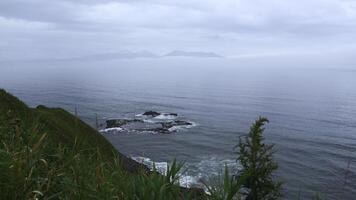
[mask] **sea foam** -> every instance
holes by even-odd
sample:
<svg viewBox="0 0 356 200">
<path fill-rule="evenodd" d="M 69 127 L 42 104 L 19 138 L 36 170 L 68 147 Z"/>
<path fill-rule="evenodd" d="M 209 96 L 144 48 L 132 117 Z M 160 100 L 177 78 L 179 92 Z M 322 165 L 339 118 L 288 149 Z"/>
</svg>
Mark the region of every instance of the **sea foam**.
<svg viewBox="0 0 356 200">
<path fill-rule="evenodd" d="M 116 127 L 112 128 L 106 128 L 98 131 L 101 133 L 107 133 L 120 132 L 124 130 L 123 128 L 119 127 Z"/>
</svg>

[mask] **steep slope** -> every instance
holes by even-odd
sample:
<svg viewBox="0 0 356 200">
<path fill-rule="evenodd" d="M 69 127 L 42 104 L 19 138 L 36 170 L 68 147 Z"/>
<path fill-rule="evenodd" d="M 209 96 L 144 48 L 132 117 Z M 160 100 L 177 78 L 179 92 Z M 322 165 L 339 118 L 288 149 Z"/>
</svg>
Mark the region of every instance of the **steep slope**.
<svg viewBox="0 0 356 200">
<path fill-rule="evenodd" d="M 54 143 L 63 145 L 71 148 L 77 143 L 83 148 L 93 148 L 91 149 L 99 148 L 102 156 L 108 160 L 110 160 L 117 156 L 118 156 L 123 168 L 127 171 L 132 172 L 137 172 L 142 169 L 148 171 L 146 167 L 128 158 L 120 153 L 99 133 L 94 129 L 79 119 L 68 112 L 60 108 L 48 108 L 41 105 L 34 109 L 30 108 L 17 98 L 0 88 L 0 118 L 6 118 L 6 114 L 10 114 L 12 118 L 21 120 L 25 127 L 32 128 L 36 125 L 40 131 L 48 134 L 48 138 Z"/>
</svg>

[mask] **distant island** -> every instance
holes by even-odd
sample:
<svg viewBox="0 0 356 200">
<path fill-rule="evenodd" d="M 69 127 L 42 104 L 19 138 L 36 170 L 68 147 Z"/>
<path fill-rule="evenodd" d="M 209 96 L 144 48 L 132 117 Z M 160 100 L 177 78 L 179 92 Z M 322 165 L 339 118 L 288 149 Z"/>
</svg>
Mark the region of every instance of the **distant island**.
<svg viewBox="0 0 356 200">
<path fill-rule="evenodd" d="M 157 54 L 147 50 L 137 51 L 122 50 L 117 52 L 112 52 L 93 54 L 63 58 L 45 58 L 47 59 L 41 58 L 34 59 L 6 60 L 0 60 L 0 62 L 19 62 L 17 61 L 26 62 L 40 62 L 47 61 L 45 62 L 62 61 L 103 61 L 107 60 L 136 59 L 145 58 L 156 59 L 172 57 L 206 58 L 224 58 L 224 56 L 218 54 L 213 52 L 195 51 L 189 51 L 175 50 L 165 54 Z"/>
</svg>

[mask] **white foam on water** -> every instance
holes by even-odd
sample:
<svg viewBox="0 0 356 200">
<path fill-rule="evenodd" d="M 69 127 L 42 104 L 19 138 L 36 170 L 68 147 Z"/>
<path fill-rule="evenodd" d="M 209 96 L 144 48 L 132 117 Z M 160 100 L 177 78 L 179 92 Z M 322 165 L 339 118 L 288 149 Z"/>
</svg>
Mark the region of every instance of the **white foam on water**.
<svg viewBox="0 0 356 200">
<path fill-rule="evenodd" d="M 178 131 L 182 129 L 182 126 L 174 126 L 168 129 L 169 132 L 174 132 Z"/>
<path fill-rule="evenodd" d="M 223 172 L 225 165 L 228 167 L 230 172 L 233 173 L 241 169 L 241 167 L 236 161 L 236 159 L 222 159 L 217 156 L 212 156 L 212 157 L 205 159 L 202 160 L 198 163 L 194 165 L 198 168 L 199 173 L 200 172 L 206 172 L 207 175 L 221 175 L 222 171 Z"/>
<path fill-rule="evenodd" d="M 207 193 L 207 188 L 201 183 L 208 181 L 213 178 L 213 179 L 217 177 L 223 177 L 224 169 L 225 165 L 227 166 L 230 172 L 230 174 L 234 174 L 235 173 L 242 168 L 241 167 L 238 163 L 237 163 L 235 159 L 222 158 L 219 156 L 210 156 L 212 157 L 207 157 L 203 158 L 200 162 L 196 163 L 186 163 L 185 166 L 186 172 L 185 174 L 189 175 L 193 178 L 187 178 L 189 187 L 200 187 L 204 189 Z"/>
<path fill-rule="evenodd" d="M 173 120 L 177 118 L 177 116 L 169 114 L 170 113 L 163 113 L 155 117 L 154 118 L 154 119 L 165 120 Z"/>
<path fill-rule="evenodd" d="M 120 127 L 115 127 L 111 128 L 108 128 L 100 130 L 98 131 L 101 133 L 105 133 L 120 132 L 124 130 L 124 129 Z"/>
<path fill-rule="evenodd" d="M 241 169 L 241 166 L 237 163 L 235 159 L 222 159 L 218 156 L 213 156 L 202 160 L 200 162 L 187 164 L 183 167 L 184 173 L 180 173 L 178 182 L 180 186 L 188 188 L 195 187 L 202 188 L 209 195 L 208 189 L 202 184 L 202 181 L 206 181 L 210 178 L 218 177 L 223 178 L 223 172 L 225 164 L 229 169 L 231 174 L 235 173 L 236 171 Z M 150 158 L 144 157 L 130 157 L 134 160 L 147 166 L 151 170 L 153 170 L 153 165 L 160 174 L 164 175 L 168 174 L 167 173 L 168 162 L 153 162 Z M 239 193 L 242 194 L 242 199 L 246 199 L 246 189 L 243 188 Z M 192 171 L 191 168 L 195 168 Z"/>
<path fill-rule="evenodd" d="M 189 188 L 198 184 L 198 180 L 197 177 L 192 176 L 188 175 L 185 175 L 181 174 L 179 178 L 179 185 L 183 187 Z"/>
<path fill-rule="evenodd" d="M 194 122 L 189 121 L 188 122 L 192 124 L 190 125 L 177 125 L 172 127 L 167 130 L 171 132 L 176 132 L 181 130 L 193 128 L 194 127 L 198 125 Z"/>
<path fill-rule="evenodd" d="M 139 157 L 130 157 L 137 162 L 146 165 L 152 172 L 155 167 L 156 171 L 163 175 L 166 175 L 167 173 L 167 162 L 155 162 L 151 160 L 152 159 L 146 157 L 142 157 L 138 156 Z"/>
<path fill-rule="evenodd" d="M 144 119 L 143 122 L 148 123 L 157 123 L 157 121 L 148 119 Z"/>
<path fill-rule="evenodd" d="M 192 128 L 197 126 L 198 124 L 194 122 L 190 121 L 187 122 L 191 123 L 191 125 L 183 126 L 187 128 Z"/>
<path fill-rule="evenodd" d="M 134 160 L 140 163 L 145 165 L 152 171 L 153 171 L 153 167 L 155 167 L 156 171 L 163 175 L 166 175 L 167 173 L 168 162 L 155 162 L 151 160 L 152 159 L 146 157 L 142 157 L 138 156 L 139 157 L 130 157 Z M 184 174 L 179 174 L 179 185 L 183 187 L 187 187 L 188 188 L 192 186 L 197 185 L 198 181 L 199 180 L 195 177 L 190 175 Z"/>
</svg>

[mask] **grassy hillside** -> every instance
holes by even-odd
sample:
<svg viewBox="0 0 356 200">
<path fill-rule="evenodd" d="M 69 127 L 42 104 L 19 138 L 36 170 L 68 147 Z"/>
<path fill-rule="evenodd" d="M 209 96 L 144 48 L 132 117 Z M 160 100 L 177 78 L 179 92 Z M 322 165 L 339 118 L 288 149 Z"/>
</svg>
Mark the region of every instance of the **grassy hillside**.
<svg viewBox="0 0 356 200">
<path fill-rule="evenodd" d="M 183 191 L 177 184 L 177 174 L 180 168 L 176 163 L 172 164 L 166 177 L 154 173 L 149 173 L 147 168 L 117 152 L 111 144 L 98 132 L 65 110 L 58 108 L 49 108 L 42 106 L 32 109 L 15 97 L 3 90 L 0 91 L 0 199 L 124 199 L 193 199 L 194 195 L 188 190 Z"/>
<path fill-rule="evenodd" d="M 137 172 L 141 168 L 148 170 L 144 166 L 140 165 L 116 151 L 114 147 L 100 134 L 94 129 L 79 119 L 68 112 L 60 108 L 48 108 L 41 105 L 34 109 L 30 108 L 17 98 L 1 89 L 0 92 L 0 118 L 8 117 L 19 120 L 24 127 L 29 128 L 37 128 L 39 132 L 46 133 L 49 140 L 57 144 L 61 144 L 67 147 L 72 147 L 76 144 L 82 148 L 88 148 L 95 149 L 99 147 L 102 157 L 109 160 L 117 156 L 119 157 L 125 170 L 133 172 Z"/>
</svg>

